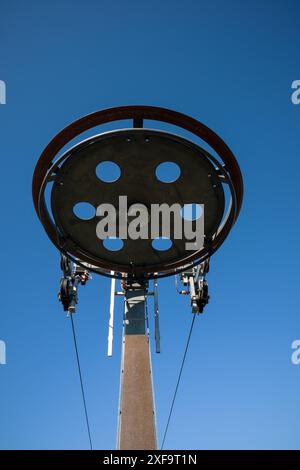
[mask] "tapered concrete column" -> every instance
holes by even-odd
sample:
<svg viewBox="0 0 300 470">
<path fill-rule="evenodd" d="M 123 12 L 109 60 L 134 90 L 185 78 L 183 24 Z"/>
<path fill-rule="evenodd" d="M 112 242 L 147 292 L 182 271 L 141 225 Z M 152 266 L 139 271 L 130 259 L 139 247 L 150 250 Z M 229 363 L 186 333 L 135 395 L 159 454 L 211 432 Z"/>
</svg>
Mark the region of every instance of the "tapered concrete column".
<svg viewBox="0 0 300 470">
<path fill-rule="evenodd" d="M 152 381 L 151 360 L 150 356 L 149 339 L 146 333 L 145 321 L 146 303 L 146 290 L 142 288 L 138 289 L 138 285 L 134 285 L 134 289 L 126 290 L 125 295 L 124 327 L 123 334 L 120 401 L 118 439 L 118 448 L 122 450 L 136 450 L 145 449 L 149 450 L 156 449 L 157 445 L 155 423 L 155 410 Z"/>
</svg>

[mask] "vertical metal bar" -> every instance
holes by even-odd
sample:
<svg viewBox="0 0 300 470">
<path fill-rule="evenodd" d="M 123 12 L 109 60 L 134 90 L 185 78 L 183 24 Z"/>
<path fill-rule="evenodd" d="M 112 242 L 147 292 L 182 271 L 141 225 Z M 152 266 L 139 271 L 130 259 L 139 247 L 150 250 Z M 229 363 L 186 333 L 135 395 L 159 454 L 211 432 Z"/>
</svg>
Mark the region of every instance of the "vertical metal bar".
<svg viewBox="0 0 300 470">
<path fill-rule="evenodd" d="M 111 278 L 110 302 L 109 322 L 108 329 L 108 347 L 107 354 L 110 358 L 111 357 L 113 352 L 113 339 L 114 319 L 114 313 L 115 293 L 115 278 Z M 112 276 L 114 273 L 114 271 L 111 271 Z"/>
<path fill-rule="evenodd" d="M 159 317 L 158 298 L 158 283 L 156 278 L 154 281 L 154 303 L 155 323 L 155 339 L 156 349 L 156 353 L 160 353 L 160 336 Z"/>
<path fill-rule="evenodd" d="M 139 117 L 135 118 L 133 120 L 133 127 L 136 128 L 143 128 L 143 118 Z"/>
</svg>

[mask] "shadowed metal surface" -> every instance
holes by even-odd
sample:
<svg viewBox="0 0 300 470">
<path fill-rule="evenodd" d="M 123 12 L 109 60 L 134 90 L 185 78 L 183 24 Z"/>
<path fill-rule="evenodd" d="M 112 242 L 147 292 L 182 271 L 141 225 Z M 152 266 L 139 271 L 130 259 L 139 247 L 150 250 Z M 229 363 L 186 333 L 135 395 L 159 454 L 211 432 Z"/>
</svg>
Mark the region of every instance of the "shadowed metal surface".
<svg viewBox="0 0 300 470">
<path fill-rule="evenodd" d="M 65 239 L 65 248 L 72 253 L 75 246 L 87 255 L 109 263 L 111 269 L 119 268 L 122 264 L 127 271 L 131 265 L 140 272 L 147 271 L 147 266 L 158 267 L 163 263 L 177 261 L 186 257 L 187 253 L 185 245 L 188 240 L 184 237 L 180 240 L 174 240 L 171 248 L 165 251 L 154 250 L 150 240 L 125 240 L 124 247 L 116 252 L 107 250 L 96 234 L 96 226 L 100 219 L 96 216 L 89 220 L 81 220 L 74 214 L 73 209 L 77 202 L 88 202 L 96 208 L 101 204 L 109 203 L 118 208 L 119 196 L 127 196 L 129 206 L 138 203 L 144 204 L 150 211 L 150 205 L 166 203 L 170 206 L 175 203 L 182 205 L 192 203 L 204 204 L 205 236 L 210 237 L 216 232 L 224 212 L 224 193 L 222 185 L 213 165 L 207 158 L 207 153 L 197 145 L 183 138 L 164 132 L 145 129 L 130 129 L 106 133 L 89 139 L 71 149 L 67 158 L 56 175 L 52 190 L 51 201 L 53 215 L 57 226 Z M 108 183 L 100 180 L 96 174 L 96 166 L 102 161 L 111 161 L 119 165 L 122 174 L 117 181 Z M 163 183 L 157 179 L 155 171 L 158 165 L 163 162 L 175 162 L 180 168 L 180 176 L 174 183 Z M 173 231 L 173 221 L 171 217 L 171 235 Z"/>
</svg>

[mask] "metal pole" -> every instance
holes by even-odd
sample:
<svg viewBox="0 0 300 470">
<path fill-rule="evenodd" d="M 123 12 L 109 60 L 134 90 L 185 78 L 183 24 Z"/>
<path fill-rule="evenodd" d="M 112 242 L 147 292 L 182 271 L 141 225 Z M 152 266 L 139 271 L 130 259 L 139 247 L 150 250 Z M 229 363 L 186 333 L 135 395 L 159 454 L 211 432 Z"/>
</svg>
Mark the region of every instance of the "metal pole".
<svg viewBox="0 0 300 470">
<path fill-rule="evenodd" d="M 156 278 L 154 281 L 154 303 L 155 323 L 155 339 L 156 349 L 156 353 L 160 353 L 160 337 L 159 318 L 158 299 L 158 283 Z"/>
<path fill-rule="evenodd" d="M 123 337 L 122 354 L 120 402 L 119 418 L 118 441 L 118 448 L 121 450 L 138 450 L 142 449 L 151 450 L 157 449 L 154 400 L 152 382 L 152 375 L 149 342 L 149 338 L 146 334 L 145 317 L 145 311 L 147 288 L 137 283 L 133 283 L 125 291 L 125 303 Z"/>
<path fill-rule="evenodd" d="M 111 281 L 110 302 L 109 326 L 108 329 L 108 349 L 107 354 L 110 358 L 111 357 L 113 352 L 113 339 L 114 319 L 114 312 L 115 292 L 115 278 L 112 278 Z M 111 274 L 114 274 L 114 271 L 111 271 Z"/>
</svg>

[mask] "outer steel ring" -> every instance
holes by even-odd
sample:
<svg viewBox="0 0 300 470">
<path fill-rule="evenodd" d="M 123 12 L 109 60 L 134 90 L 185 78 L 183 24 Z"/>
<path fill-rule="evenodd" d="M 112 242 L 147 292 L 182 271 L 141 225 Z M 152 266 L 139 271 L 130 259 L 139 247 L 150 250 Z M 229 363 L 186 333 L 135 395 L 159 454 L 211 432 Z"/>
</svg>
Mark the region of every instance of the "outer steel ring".
<svg viewBox="0 0 300 470">
<path fill-rule="evenodd" d="M 125 106 L 98 111 L 79 119 L 68 126 L 55 136 L 42 153 L 35 168 L 32 185 L 33 199 L 36 211 L 50 239 L 59 250 L 63 251 L 63 241 L 59 237 L 55 227 L 48 213 L 43 194 L 48 173 L 54 162 L 55 157 L 68 142 L 85 131 L 99 125 L 118 120 L 125 120 L 132 119 L 138 122 L 145 119 L 150 120 L 155 120 L 178 126 L 192 133 L 210 145 L 217 153 L 224 165 L 222 172 L 226 173 L 230 186 L 232 197 L 232 204 L 227 218 L 209 246 L 205 247 L 198 252 L 189 255 L 178 263 L 174 262 L 169 266 L 162 266 L 159 274 L 150 271 L 144 274 L 146 278 L 172 274 L 180 269 L 183 264 L 187 265 L 204 260 L 218 249 L 226 238 L 237 218 L 241 207 L 243 195 L 243 181 L 239 166 L 232 152 L 220 137 L 205 125 L 194 119 L 183 114 L 163 108 L 148 106 Z M 110 267 L 98 264 L 101 272 L 106 275 L 110 272 Z M 120 269 L 124 270 L 124 265 Z"/>
</svg>

